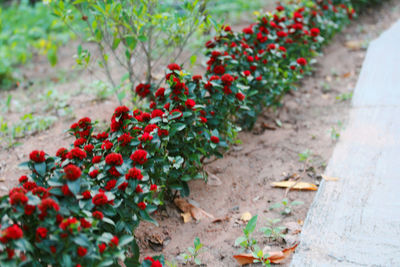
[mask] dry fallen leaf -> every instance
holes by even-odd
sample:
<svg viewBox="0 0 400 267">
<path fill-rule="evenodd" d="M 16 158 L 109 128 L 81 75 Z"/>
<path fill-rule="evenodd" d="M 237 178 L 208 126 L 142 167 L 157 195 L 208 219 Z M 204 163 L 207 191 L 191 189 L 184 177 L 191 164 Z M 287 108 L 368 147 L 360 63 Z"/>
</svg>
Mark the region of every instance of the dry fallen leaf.
<svg viewBox="0 0 400 267">
<path fill-rule="evenodd" d="M 190 214 L 192 218 L 196 219 L 194 220 L 200 220 L 203 216 L 208 217 L 214 219 L 214 216 L 195 206 L 189 203 L 184 199 L 180 198 L 176 198 L 174 201 L 175 204 L 184 214 Z M 185 217 L 187 217 L 187 215 L 184 217 L 184 221 L 185 221 Z"/>
<path fill-rule="evenodd" d="M 285 259 L 293 253 L 298 245 L 298 243 L 293 246 L 289 248 L 287 248 L 281 251 L 276 251 L 268 252 L 269 257 L 268 258 L 269 262 L 271 263 L 278 264 L 285 260 Z M 244 254 L 239 254 L 233 256 L 240 265 L 244 265 L 253 263 L 256 258 L 253 257 L 252 254 L 246 253 L 242 253 Z"/>
<path fill-rule="evenodd" d="M 350 41 L 347 41 L 345 44 L 346 47 L 352 50 L 358 50 L 362 49 L 362 46 L 364 41 L 360 40 L 354 40 Z"/>
<path fill-rule="evenodd" d="M 190 222 L 192 220 L 192 216 L 191 215 L 188 211 L 187 213 L 181 213 L 181 215 L 183 219 L 184 223 Z"/>
<path fill-rule="evenodd" d="M 281 251 L 277 251 L 269 252 L 268 255 L 269 255 L 268 259 L 270 262 L 275 264 L 280 263 L 293 253 L 298 245 L 298 243 L 293 246 L 289 248 L 287 248 Z"/>
<path fill-rule="evenodd" d="M 4 182 L 5 180 L 5 178 L 1 177 L 0 178 L 0 182 Z"/>
<path fill-rule="evenodd" d="M 315 191 L 319 188 L 314 184 L 313 184 L 305 182 L 287 181 L 284 181 L 280 182 L 272 182 L 271 185 L 275 187 L 285 188 L 289 188 L 297 190 L 308 190 Z"/>
<path fill-rule="evenodd" d="M 265 129 L 272 130 L 276 130 L 276 127 L 270 124 L 264 122 L 263 124 L 262 122 L 262 127 Z"/>
<path fill-rule="evenodd" d="M 253 263 L 255 259 L 252 255 L 253 254 L 245 253 L 241 253 L 243 254 L 234 255 L 233 257 L 235 258 L 239 265 L 244 265 Z"/>
<path fill-rule="evenodd" d="M 351 72 L 346 72 L 348 73 L 344 73 L 342 76 L 343 78 L 347 78 L 351 76 Z"/>
<path fill-rule="evenodd" d="M 325 175 L 321 175 L 322 178 L 327 181 L 338 181 L 339 179 L 340 178 L 334 177 L 330 177 Z"/>
<path fill-rule="evenodd" d="M 246 212 L 242 214 L 240 219 L 245 222 L 249 221 L 252 217 L 252 216 L 250 212 Z"/>
<path fill-rule="evenodd" d="M 223 217 L 217 218 L 212 221 L 212 223 L 218 223 L 226 221 L 228 221 L 231 219 L 227 216 Z"/>
</svg>

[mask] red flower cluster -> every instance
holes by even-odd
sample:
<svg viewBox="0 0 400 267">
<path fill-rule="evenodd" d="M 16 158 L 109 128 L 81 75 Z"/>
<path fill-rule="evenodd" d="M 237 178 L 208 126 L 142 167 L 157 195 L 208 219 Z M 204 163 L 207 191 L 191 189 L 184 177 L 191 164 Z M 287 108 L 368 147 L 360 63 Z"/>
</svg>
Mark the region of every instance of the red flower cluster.
<svg viewBox="0 0 400 267">
<path fill-rule="evenodd" d="M 105 160 L 106 164 L 110 165 L 121 166 L 123 163 L 123 159 L 121 154 L 117 153 L 110 153 L 110 154 L 106 156 Z"/>
<path fill-rule="evenodd" d="M 70 164 L 65 167 L 64 166 L 64 170 L 66 177 L 67 180 L 74 181 L 81 177 L 81 169 L 75 165 L 71 164 Z"/>
</svg>

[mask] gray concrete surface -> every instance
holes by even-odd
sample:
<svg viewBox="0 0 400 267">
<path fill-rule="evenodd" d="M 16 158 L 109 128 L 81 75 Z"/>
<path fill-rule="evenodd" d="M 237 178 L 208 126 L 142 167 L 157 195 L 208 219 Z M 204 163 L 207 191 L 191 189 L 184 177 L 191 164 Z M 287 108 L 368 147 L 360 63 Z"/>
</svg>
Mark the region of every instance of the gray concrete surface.
<svg viewBox="0 0 400 267">
<path fill-rule="evenodd" d="M 291 262 L 291 267 L 316 266 L 400 266 L 400 20 L 370 44 L 355 91 L 348 126 L 342 134 L 326 170 L 326 176 L 339 177 L 340 181 L 323 181 L 307 216 L 301 235 L 301 242 Z"/>
</svg>

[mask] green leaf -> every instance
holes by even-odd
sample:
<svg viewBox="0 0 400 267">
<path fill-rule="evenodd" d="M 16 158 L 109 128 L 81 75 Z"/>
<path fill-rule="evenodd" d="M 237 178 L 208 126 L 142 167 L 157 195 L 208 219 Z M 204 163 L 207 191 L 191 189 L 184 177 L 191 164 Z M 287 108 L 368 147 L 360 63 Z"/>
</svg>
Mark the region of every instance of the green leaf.
<svg viewBox="0 0 400 267">
<path fill-rule="evenodd" d="M 126 235 L 122 237 L 121 237 L 119 242 L 119 246 L 122 247 L 130 243 L 135 239 L 133 238 L 135 237 Z"/>
<path fill-rule="evenodd" d="M 46 162 L 43 162 L 39 163 L 35 163 L 34 166 L 35 169 L 40 176 L 44 177 L 46 173 Z"/>
<path fill-rule="evenodd" d="M 29 168 L 29 161 L 25 161 L 27 162 L 23 162 L 18 165 L 19 168 L 21 169 L 28 170 Z"/>
<path fill-rule="evenodd" d="M 195 54 L 191 56 L 190 59 L 190 64 L 193 65 L 196 63 L 197 57 Z"/>
<path fill-rule="evenodd" d="M 247 241 L 246 237 L 245 236 L 242 236 L 238 237 L 235 241 L 235 246 L 238 246 L 242 244 L 242 243 Z"/>
<path fill-rule="evenodd" d="M 57 55 L 57 49 L 55 48 L 53 48 L 49 50 L 47 54 L 47 57 L 51 65 L 51 66 L 55 66 L 56 65 L 58 60 Z"/>
<path fill-rule="evenodd" d="M 81 183 L 81 178 L 76 179 L 78 180 L 72 181 L 68 180 L 67 183 L 68 186 L 70 191 L 75 195 L 78 195 L 80 191 Z"/>
<path fill-rule="evenodd" d="M 103 217 L 102 221 L 104 221 L 104 222 L 112 225 L 115 226 L 115 225 L 114 221 L 107 217 Z"/>
<path fill-rule="evenodd" d="M 257 220 L 258 215 L 256 215 L 252 217 L 247 224 L 244 230 L 246 232 L 244 233 L 250 234 L 254 231 L 256 226 Z"/>
</svg>

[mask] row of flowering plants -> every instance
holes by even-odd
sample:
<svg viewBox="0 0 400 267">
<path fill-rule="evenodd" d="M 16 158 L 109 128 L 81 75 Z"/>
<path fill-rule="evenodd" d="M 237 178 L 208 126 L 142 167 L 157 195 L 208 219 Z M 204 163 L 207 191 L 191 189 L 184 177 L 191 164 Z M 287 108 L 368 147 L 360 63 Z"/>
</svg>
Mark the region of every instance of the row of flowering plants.
<svg viewBox="0 0 400 267">
<path fill-rule="evenodd" d="M 179 192 L 180 196 L 187 196 L 189 192 L 188 180 L 208 178 L 203 169 L 203 160 L 212 156 L 221 157 L 230 144 L 235 143 L 239 126 L 252 127 L 257 116 L 264 107 L 278 104 L 285 92 L 293 88 L 293 84 L 311 69 L 309 63 L 313 56 L 320 51 L 321 46 L 353 16 L 353 10 L 343 1 L 315 0 L 279 5 L 274 12 L 261 16 L 257 21 L 239 33 L 233 32 L 229 26 L 224 26 L 222 33 L 207 43 L 208 67 L 206 75 L 191 75 L 175 63 L 168 65 L 163 88 L 148 84 L 139 84 L 136 88 L 137 96 L 146 99 L 142 108 L 133 110 L 125 106 L 117 107 L 112 115 L 109 128 L 105 132 L 97 133 L 91 118 L 83 118 L 71 126 L 68 132 L 76 138 L 70 148 L 60 148 L 54 156 L 38 150 L 31 153 L 27 162 L 20 164 L 30 172 L 19 178 L 19 185 L 0 199 L 0 266 L 119 266 L 123 263 L 127 266 L 163 266 L 163 257 L 146 258 L 140 263 L 139 250 L 133 234 L 142 219 L 158 224 L 151 216 L 163 202 Z"/>
</svg>

